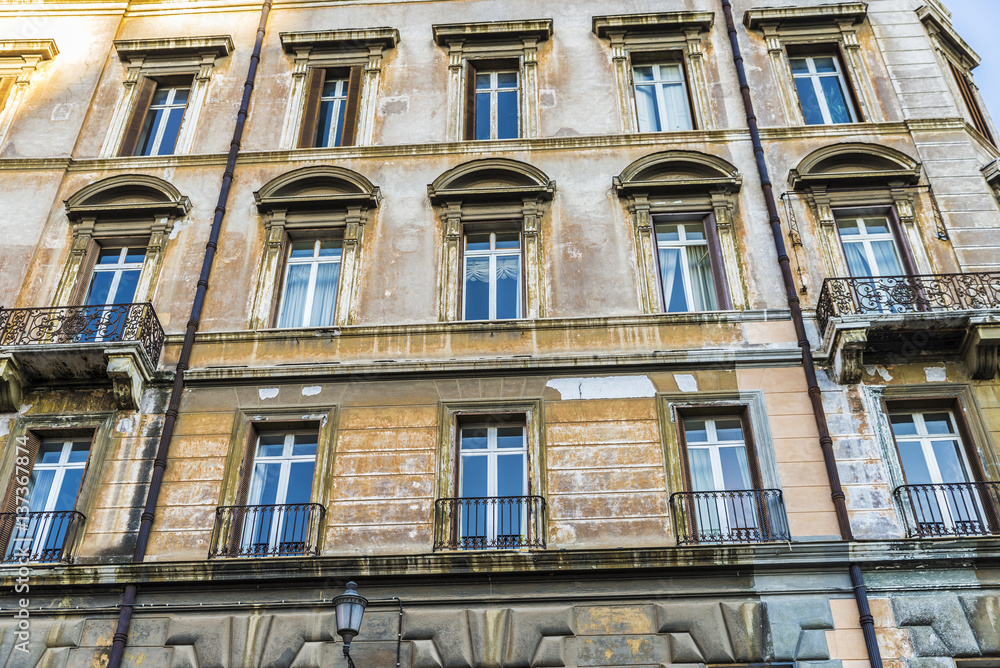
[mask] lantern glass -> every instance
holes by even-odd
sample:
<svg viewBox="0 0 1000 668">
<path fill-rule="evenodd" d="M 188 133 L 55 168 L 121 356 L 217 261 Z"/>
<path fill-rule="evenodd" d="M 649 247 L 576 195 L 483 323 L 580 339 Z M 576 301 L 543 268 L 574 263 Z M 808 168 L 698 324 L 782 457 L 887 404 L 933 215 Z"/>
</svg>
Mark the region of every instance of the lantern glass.
<svg viewBox="0 0 1000 668">
<path fill-rule="evenodd" d="M 359 632 L 364 612 L 368 602 L 365 598 L 359 595 L 356 589 L 357 585 L 353 582 L 348 582 L 346 592 L 334 599 L 337 625 L 337 633 L 343 637 L 345 642 L 349 643 Z"/>
</svg>

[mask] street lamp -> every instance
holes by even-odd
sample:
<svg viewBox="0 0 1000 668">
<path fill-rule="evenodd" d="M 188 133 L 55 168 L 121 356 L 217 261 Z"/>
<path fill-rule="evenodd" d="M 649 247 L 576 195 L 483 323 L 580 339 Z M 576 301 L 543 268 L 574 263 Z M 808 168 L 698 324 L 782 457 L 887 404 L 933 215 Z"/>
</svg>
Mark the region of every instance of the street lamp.
<svg viewBox="0 0 1000 668">
<path fill-rule="evenodd" d="M 344 644 L 343 652 L 347 658 L 350 668 L 355 668 L 350 655 L 350 643 L 359 632 L 364 611 L 368 603 L 367 599 L 359 595 L 356 589 L 357 585 L 354 581 L 349 581 L 345 593 L 334 598 L 333 602 L 336 610 L 337 634 L 342 637 Z"/>
</svg>

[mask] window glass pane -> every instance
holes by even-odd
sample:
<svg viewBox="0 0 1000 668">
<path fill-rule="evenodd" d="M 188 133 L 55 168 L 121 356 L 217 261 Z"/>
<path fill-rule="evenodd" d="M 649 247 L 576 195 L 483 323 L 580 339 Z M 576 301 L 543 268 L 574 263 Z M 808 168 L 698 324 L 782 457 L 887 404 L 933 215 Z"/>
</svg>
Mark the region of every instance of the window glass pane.
<svg viewBox="0 0 1000 668">
<path fill-rule="evenodd" d="M 520 317 L 520 256 L 506 257 L 501 257 L 496 258 L 496 318 L 501 319 L 510 319 Z"/>
<path fill-rule="evenodd" d="M 921 446 L 919 442 L 908 442 L 904 441 L 898 443 L 898 447 L 900 454 L 901 465 L 903 469 L 906 480 L 908 484 L 928 484 L 932 482 L 930 474 Z"/>
<path fill-rule="evenodd" d="M 497 93 L 498 104 L 497 123 L 498 121 L 497 134 L 497 139 L 517 138 L 519 136 L 518 127 L 518 95 L 516 91 L 507 91 Z"/>
<path fill-rule="evenodd" d="M 62 450 L 64 445 L 62 441 L 43 441 L 40 445 L 36 461 L 38 463 L 55 463 L 59 461 L 61 456 Z"/>
<path fill-rule="evenodd" d="M 710 455 L 708 449 L 702 448 L 693 448 L 688 451 L 688 457 L 691 470 L 691 479 L 693 491 L 711 491 L 715 490 L 715 485 L 712 470 Z"/>
<path fill-rule="evenodd" d="M 662 81 L 669 82 L 683 82 L 683 75 L 681 66 L 677 64 L 660 65 L 660 77 Z"/>
<path fill-rule="evenodd" d="M 50 493 L 55 474 L 55 470 L 51 469 L 41 470 L 36 469 L 32 473 L 29 488 L 29 496 L 28 503 L 30 512 L 35 512 L 44 510 Z"/>
<path fill-rule="evenodd" d="M 96 265 L 118 264 L 122 249 L 120 248 L 100 248 Z"/>
<path fill-rule="evenodd" d="M 654 86 L 637 86 L 635 87 L 636 95 L 637 117 L 640 132 L 656 132 L 661 131 L 661 127 Z"/>
<path fill-rule="evenodd" d="M 317 447 L 317 440 L 315 435 L 307 434 L 300 434 L 294 436 L 292 451 L 292 456 L 302 456 L 315 455 Z"/>
<path fill-rule="evenodd" d="M 491 75 L 490 71 L 485 73 L 477 73 L 475 77 L 475 87 L 479 90 L 490 89 L 491 85 Z"/>
<path fill-rule="evenodd" d="M 675 224 L 660 224 L 656 226 L 657 242 L 678 241 L 680 238 L 678 230 L 679 226 Z"/>
<path fill-rule="evenodd" d="M 282 301 L 281 313 L 278 326 L 282 328 L 297 327 L 303 327 L 305 304 L 311 267 L 310 264 L 295 264 L 288 267 L 284 293 Z"/>
<path fill-rule="evenodd" d="M 916 425 L 913 416 L 909 414 L 891 414 L 890 419 L 891 427 L 894 435 L 898 436 L 917 435 Z"/>
<path fill-rule="evenodd" d="M 461 430 L 461 446 L 462 450 L 473 450 L 486 449 L 488 441 L 487 432 L 487 428 L 472 428 L 466 427 Z"/>
<path fill-rule="evenodd" d="M 808 73 L 809 69 L 808 64 L 806 58 L 793 58 L 789 61 L 793 73 L 797 74 L 804 73 Z"/>
<path fill-rule="evenodd" d="M 896 251 L 894 241 L 878 241 L 871 244 L 877 270 L 877 275 L 886 276 L 901 275 L 903 272 Z"/>
<path fill-rule="evenodd" d="M 341 80 L 335 78 L 334 80 L 324 81 L 322 93 L 322 97 L 329 98 L 338 96 Z"/>
<path fill-rule="evenodd" d="M 498 72 L 497 77 L 498 87 L 505 88 L 517 88 L 517 72 Z"/>
<path fill-rule="evenodd" d="M 702 224 L 687 224 L 679 227 L 684 227 L 685 236 L 685 240 L 689 241 L 696 240 L 705 240 L 704 228 Z"/>
<path fill-rule="evenodd" d="M 497 496 L 523 496 L 525 493 L 524 489 L 525 457 L 524 453 L 506 454 L 497 457 Z"/>
<path fill-rule="evenodd" d="M 824 124 L 824 120 L 818 99 L 813 86 L 813 82 L 811 77 L 798 77 L 795 80 L 801 107 L 803 112 L 806 124 Z"/>
<path fill-rule="evenodd" d="M 102 305 L 107 304 L 111 286 L 114 278 L 114 272 L 108 271 L 102 271 L 93 273 L 91 281 L 91 285 L 86 304 L 91 305 Z"/>
<path fill-rule="evenodd" d="M 336 124 L 335 112 L 338 105 L 337 100 L 322 100 L 319 109 L 317 130 L 314 145 L 316 147 L 325 147 L 335 145 L 338 138 L 337 136 L 330 138 L 331 128 Z"/>
<path fill-rule="evenodd" d="M 828 76 L 819 78 L 819 80 L 830 114 L 832 123 L 849 123 L 852 121 L 850 112 L 847 105 L 847 100 L 838 78 L 834 76 Z"/>
<path fill-rule="evenodd" d="M 475 123 L 475 139 L 480 140 L 490 139 L 490 93 L 479 93 L 474 97 L 476 98 Z"/>
<path fill-rule="evenodd" d="M 184 113 L 183 107 L 169 110 L 162 122 L 165 122 L 165 126 L 157 153 L 159 155 L 172 155 Z"/>
<path fill-rule="evenodd" d="M 488 496 L 487 479 L 488 457 L 482 456 L 472 456 L 464 455 L 462 459 L 462 475 L 460 496 L 464 498 Z"/>
<path fill-rule="evenodd" d="M 253 488 L 254 492 L 251 496 L 250 505 L 276 505 L 280 473 L 280 464 L 259 462 L 255 465 Z"/>
<path fill-rule="evenodd" d="M 653 68 L 650 64 L 649 66 L 638 66 L 633 68 L 633 77 L 634 81 L 654 81 Z"/>
<path fill-rule="evenodd" d="M 90 443 L 86 441 L 79 441 L 72 444 L 67 462 L 74 463 L 85 462 L 88 456 Z"/>
<path fill-rule="evenodd" d="M 177 105 L 185 105 L 188 99 L 189 95 L 190 89 L 186 88 L 177 88 L 175 94 L 173 103 Z"/>
<path fill-rule="evenodd" d="M 837 72 L 833 57 L 814 57 L 814 64 L 816 72 L 820 73 Z"/>
<path fill-rule="evenodd" d="M 923 415 L 926 428 L 928 434 L 948 434 L 953 433 L 950 417 L 948 413 L 926 413 Z"/>
<path fill-rule="evenodd" d="M 968 482 L 968 478 L 959 448 L 959 443 L 954 439 L 933 441 L 931 445 L 941 474 L 941 481 L 945 483 Z"/>
<path fill-rule="evenodd" d="M 337 282 L 339 277 L 340 262 L 324 262 L 318 264 L 317 273 L 309 325 L 314 327 L 321 326 L 329 326 L 333 324 Z"/>
<path fill-rule="evenodd" d="M 701 420 L 684 420 L 685 438 L 688 443 L 699 443 L 708 441 L 707 431 L 705 421 Z"/>
<path fill-rule="evenodd" d="M 163 108 L 158 109 L 149 109 L 144 123 L 138 150 L 136 155 L 151 155 L 153 143 L 154 142 L 157 129 L 162 121 L 162 117 L 165 112 Z"/>
<path fill-rule="evenodd" d="M 661 248 L 659 252 L 661 279 L 663 287 L 665 308 L 666 312 L 685 312 L 689 310 L 684 287 L 683 272 L 681 265 L 681 258 L 682 248 Z"/>
<path fill-rule="evenodd" d="M 125 263 L 140 263 L 144 261 L 145 253 L 145 248 L 128 248 L 126 254 Z"/>
<path fill-rule="evenodd" d="M 128 271 L 122 271 L 120 276 L 119 283 L 113 297 L 113 302 L 121 304 L 126 303 L 131 303 L 135 297 L 135 293 L 141 272 L 138 270 L 130 270 Z"/>
<path fill-rule="evenodd" d="M 693 127 L 691 119 L 690 110 L 687 101 L 683 84 L 672 84 L 663 86 L 663 91 L 664 99 L 668 109 L 667 113 L 670 130 L 678 131 L 689 130 Z"/>
<path fill-rule="evenodd" d="M 851 276 L 858 277 L 869 277 L 874 275 L 871 267 L 865 254 L 863 245 L 859 243 L 845 243 L 843 245 L 847 262 Z"/>
<path fill-rule="evenodd" d="M 879 234 L 886 234 L 890 233 L 888 219 L 884 217 L 878 217 L 874 218 L 864 218 L 863 221 L 866 232 L 870 235 Z M 857 223 L 855 221 L 855 227 L 857 227 Z"/>
<path fill-rule="evenodd" d="M 466 266 L 464 291 L 465 315 L 465 320 L 486 320 L 490 318 L 489 309 L 490 263 L 489 257 L 466 257 Z"/>
<path fill-rule="evenodd" d="M 275 456 L 281 456 L 283 452 L 285 438 L 283 434 L 265 434 L 259 436 L 257 457 Z"/>
<path fill-rule="evenodd" d="M 315 242 L 312 239 L 307 241 L 296 241 L 291 244 L 290 258 L 308 258 L 314 255 Z"/>
<path fill-rule="evenodd" d="M 313 459 L 305 462 L 295 462 L 291 463 L 286 495 L 282 502 L 288 504 L 302 504 L 309 503 L 311 499 L 311 491 L 314 468 L 315 463 Z"/>
<path fill-rule="evenodd" d="M 319 255 L 321 257 L 340 257 L 342 254 L 342 242 L 329 240 L 330 241 L 321 241 Z"/>
<path fill-rule="evenodd" d="M 495 237 L 496 239 L 495 247 L 498 249 L 519 248 L 519 233 L 515 232 L 510 232 L 508 233 L 496 233 Z"/>
<path fill-rule="evenodd" d="M 154 93 L 151 104 L 156 105 L 162 105 L 167 103 L 169 94 L 172 89 L 167 87 L 158 87 Z"/>
<path fill-rule="evenodd" d="M 497 448 L 519 448 L 523 447 L 523 428 L 519 426 L 517 427 L 497 427 Z"/>
<path fill-rule="evenodd" d="M 746 490 L 752 488 L 746 450 L 744 446 L 738 447 L 726 447 L 718 449 L 722 471 L 722 489 L 729 490 Z"/>
<path fill-rule="evenodd" d="M 83 468 L 65 469 L 64 476 L 53 507 L 52 511 L 64 511 L 73 510 L 84 472 Z"/>
<path fill-rule="evenodd" d="M 735 419 L 719 419 L 715 421 L 717 437 L 717 441 L 743 441 L 742 420 Z"/>
<path fill-rule="evenodd" d="M 466 250 L 490 250 L 490 233 L 479 233 L 475 234 L 466 234 Z"/>
<path fill-rule="evenodd" d="M 861 231 L 857 219 L 837 219 L 838 228 L 841 236 L 851 236 L 860 235 Z M 867 226 L 867 219 L 866 221 L 866 228 Z"/>
</svg>

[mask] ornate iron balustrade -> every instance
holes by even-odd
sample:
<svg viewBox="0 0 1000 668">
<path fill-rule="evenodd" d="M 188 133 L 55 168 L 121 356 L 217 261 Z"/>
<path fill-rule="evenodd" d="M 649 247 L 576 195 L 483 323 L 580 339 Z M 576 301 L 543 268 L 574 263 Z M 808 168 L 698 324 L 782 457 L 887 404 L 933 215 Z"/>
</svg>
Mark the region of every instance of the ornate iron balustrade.
<svg viewBox="0 0 1000 668">
<path fill-rule="evenodd" d="M 728 543 L 733 544 L 791 540 L 781 491 L 776 489 L 679 492 L 671 496 L 670 503 L 678 545 L 710 543 Z"/>
<path fill-rule="evenodd" d="M 68 563 L 72 561 L 71 549 L 75 542 L 77 534 L 86 519 L 82 513 L 74 511 L 39 511 L 26 513 L 9 512 L 0 514 L 0 545 L 4 546 L 3 563 L 48 563 L 59 562 Z"/>
<path fill-rule="evenodd" d="M 435 506 L 435 529 L 434 550 L 450 549 L 460 550 L 539 548 L 546 548 L 546 501 L 540 496 L 512 496 L 508 497 L 478 497 L 437 499 Z"/>
<path fill-rule="evenodd" d="M 825 331 L 830 318 L 846 315 L 883 314 L 906 312 L 930 312 L 1000 308 L 1000 272 L 980 272 L 953 274 L 908 276 L 830 278 L 825 280 L 817 306 L 817 318 L 821 333 Z"/>
<path fill-rule="evenodd" d="M 150 303 L 134 303 L 97 306 L 77 306 L 12 309 L 0 309 L 0 346 L 139 341 L 154 366 L 158 361 L 165 334 Z"/>
<path fill-rule="evenodd" d="M 935 537 L 973 536 L 1000 534 L 1000 482 L 963 482 L 955 483 L 902 485 L 893 491 L 906 520 L 908 537 L 930 538 Z"/>
<path fill-rule="evenodd" d="M 325 509 L 320 503 L 302 504 L 224 506 L 217 508 L 209 558 L 218 557 L 228 558 L 249 557 L 301 556 L 319 555 L 319 537 L 324 525 Z"/>
</svg>

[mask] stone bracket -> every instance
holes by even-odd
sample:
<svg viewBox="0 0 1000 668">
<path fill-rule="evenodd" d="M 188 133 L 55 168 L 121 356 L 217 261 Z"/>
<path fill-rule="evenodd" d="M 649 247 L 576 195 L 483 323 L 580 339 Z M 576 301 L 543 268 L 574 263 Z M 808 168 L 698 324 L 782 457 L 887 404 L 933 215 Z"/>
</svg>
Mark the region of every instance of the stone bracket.
<svg viewBox="0 0 1000 668">
<path fill-rule="evenodd" d="M 144 392 L 151 379 L 148 369 L 150 365 L 140 362 L 138 350 L 106 350 L 107 360 L 107 373 L 113 384 L 113 392 L 116 404 L 120 410 L 137 410 Z"/>
<path fill-rule="evenodd" d="M 990 320 L 978 321 L 974 320 L 970 322 L 969 331 L 963 344 L 962 355 L 970 375 L 974 380 L 992 380 L 1000 370 L 1000 322 Z"/>
<path fill-rule="evenodd" d="M 0 412 L 15 412 L 19 410 L 25 384 L 23 377 L 16 363 L 10 354 L 0 355 Z"/>
<path fill-rule="evenodd" d="M 839 384 L 858 384 L 861 380 L 863 369 L 863 354 L 867 344 L 870 322 L 860 323 L 838 323 L 832 326 L 832 341 L 829 348 L 832 372 L 835 379 Z"/>
</svg>

